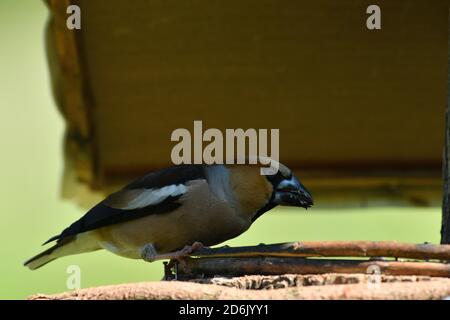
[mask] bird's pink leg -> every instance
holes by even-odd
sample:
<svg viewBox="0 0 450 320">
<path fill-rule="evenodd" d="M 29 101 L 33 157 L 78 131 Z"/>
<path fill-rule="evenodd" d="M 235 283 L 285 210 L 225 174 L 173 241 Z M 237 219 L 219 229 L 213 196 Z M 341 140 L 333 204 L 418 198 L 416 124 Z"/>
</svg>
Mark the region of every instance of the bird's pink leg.
<svg viewBox="0 0 450 320">
<path fill-rule="evenodd" d="M 142 259 L 148 262 L 153 262 L 159 260 L 164 260 L 168 259 L 173 260 L 177 260 L 179 261 L 186 257 L 195 251 L 200 249 L 204 247 L 203 243 L 198 242 L 194 242 L 191 246 L 186 246 L 180 250 L 168 253 L 159 254 L 156 250 L 152 244 L 145 245 L 142 251 Z"/>
</svg>

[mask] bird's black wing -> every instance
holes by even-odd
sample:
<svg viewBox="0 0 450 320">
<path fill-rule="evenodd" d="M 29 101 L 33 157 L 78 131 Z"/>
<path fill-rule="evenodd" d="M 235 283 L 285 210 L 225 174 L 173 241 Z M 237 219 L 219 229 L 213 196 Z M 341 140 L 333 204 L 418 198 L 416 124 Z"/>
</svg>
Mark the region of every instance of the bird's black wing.
<svg viewBox="0 0 450 320">
<path fill-rule="evenodd" d="M 154 172 L 148 174 L 132 182 L 124 187 L 123 189 L 142 189 L 161 188 L 170 185 L 184 184 L 188 181 L 201 179 L 205 179 L 204 165 L 176 165 L 178 166 L 173 166 Z"/>
<path fill-rule="evenodd" d="M 167 168 L 147 175 L 132 182 L 119 191 L 112 194 L 91 209 L 81 218 L 67 228 L 59 235 L 51 238 L 45 244 L 54 240 L 60 241 L 63 239 L 74 236 L 80 233 L 115 224 L 133 220 L 152 214 L 161 214 L 173 211 L 182 205 L 178 200 L 184 193 L 186 189 L 185 184 L 189 181 L 205 179 L 204 168 L 200 165 L 181 165 Z"/>
</svg>

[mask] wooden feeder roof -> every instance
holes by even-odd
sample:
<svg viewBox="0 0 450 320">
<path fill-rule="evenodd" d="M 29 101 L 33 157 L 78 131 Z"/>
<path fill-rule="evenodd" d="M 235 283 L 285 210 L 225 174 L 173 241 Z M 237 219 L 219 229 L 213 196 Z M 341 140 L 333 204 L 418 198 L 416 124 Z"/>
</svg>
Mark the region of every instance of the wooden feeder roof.
<svg viewBox="0 0 450 320">
<path fill-rule="evenodd" d="M 54 92 L 57 103 L 67 122 L 66 163 L 63 190 L 66 197 L 79 195 L 80 187 L 105 192 L 133 177 L 170 164 L 170 133 L 177 128 L 192 129 L 194 120 L 203 120 L 204 128 L 280 128 L 280 161 L 293 168 L 315 194 L 318 203 L 351 204 L 376 204 L 388 201 L 405 204 L 428 205 L 439 202 L 441 189 L 441 161 L 444 132 L 444 108 L 446 95 L 448 18 L 447 1 L 412 0 L 407 2 L 381 1 L 377 3 L 382 9 L 382 30 L 370 31 L 366 28 L 366 1 L 299 1 L 254 0 L 244 1 L 162 1 L 153 0 L 117 1 L 59 0 L 47 0 L 51 17 L 47 32 L 48 54 Z M 82 11 L 82 30 L 71 31 L 66 28 L 66 9 L 69 4 L 78 4 Z"/>
</svg>

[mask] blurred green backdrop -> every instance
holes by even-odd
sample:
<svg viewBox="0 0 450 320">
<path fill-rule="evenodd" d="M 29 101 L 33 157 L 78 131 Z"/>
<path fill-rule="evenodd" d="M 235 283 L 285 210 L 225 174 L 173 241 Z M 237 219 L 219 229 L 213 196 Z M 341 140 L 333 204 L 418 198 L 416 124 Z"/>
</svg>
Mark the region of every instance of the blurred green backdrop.
<svg viewBox="0 0 450 320">
<path fill-rule="evenodd" d="M 135 281 L 158 280 L 162 277 L 162 264 L 157 262 L 152 264 L 118 257 L 106 252 L 98 252 L 60 259 L 39 270 L 32 272 L 22 266 L 23 261 L 42 250 L 40 244 L 82 215 L 83 211 L 69 202 L 61 200 L 59 196 L 60 178 L 62 171 L 62 139 L 64 123 L 55 106 L 51 96 L 47 66 L 45 57 L 43 32 L 47 16 L 46 7 L 42 1 L 30 0 L 0 0 L 0 151 L 0 218 L 0 299 L 22 299 L 34 293 L 53 293 L 66 290 L 67 268 L 71 265 L 78 265 L 81 269 L 81 286 L 86 287 Z M 259 219 L 247 233 L 229 242 L 228 245 L 246 245 L 303 240 L 394 240 L 416 242 L 427 241 L 437 243 L 439 239 L 440 208 L 380 208 L 374 209 L 325 210 L 313 209 L 307 211 L 282 209 L 272 211 Z"/>
</svg>

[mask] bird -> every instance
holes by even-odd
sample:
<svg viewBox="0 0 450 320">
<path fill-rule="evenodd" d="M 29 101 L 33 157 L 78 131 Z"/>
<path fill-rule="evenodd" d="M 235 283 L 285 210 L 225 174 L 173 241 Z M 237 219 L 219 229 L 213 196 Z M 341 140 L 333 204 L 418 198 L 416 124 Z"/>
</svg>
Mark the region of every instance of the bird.
<svg viewBox="0 0 450 320">
<path fill-rule="evenodd" d="M 33 271 L 60 257 L 104 249 L 120 256 L 135 259 L 142 259 L 149 262 L 166 259 L 180 259 L 204 246 L 213 246 L 238 236 L 247 230 L 261 215 L 279 205 L 308 208 L 314 204 L 312 195 L 288 167 L 276 161 L 278 170 L 274 174 L 261 175 L 260 165 L 240 164 L 183 164 L 170 166 L 148 174 L 130 183 L 118 191 L 111 194 L 92 208 L 83 216 L 60 233 L 46 241 L 43 245 L 56 241 L 53 246 L 25 262 L 24 265 Z"/>
</svg>

